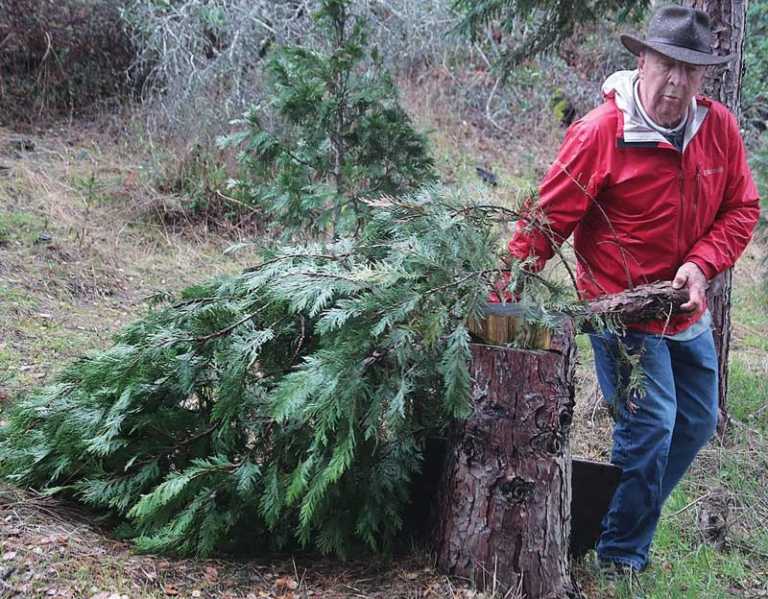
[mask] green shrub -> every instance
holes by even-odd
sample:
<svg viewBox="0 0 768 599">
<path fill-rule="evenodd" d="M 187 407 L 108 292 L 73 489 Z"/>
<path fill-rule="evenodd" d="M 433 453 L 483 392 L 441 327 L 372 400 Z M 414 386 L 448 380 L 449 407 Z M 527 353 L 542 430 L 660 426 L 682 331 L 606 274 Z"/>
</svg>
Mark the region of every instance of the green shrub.
<svg viewBox="0 0 768 599">
<path fill-rule="evenodd" d="M 128 78 L 128 70 L 135 57 L 135 51 L 121 16 L 122 3 L 105 0 L 65 0 L 54 2 L 34 0 L 4 0 L 0 5 L 0 77 L 3 83 L 0 87 L 0 119 L 5 123 L 38 121 L 41 116 L 79 115 L 130 94 L 139 81 Z"/>
<path fill-rule="evenodd" d="M 742 83 L 741 98 L 741 105 L 743 117 L 747 124 L 755 133 L 760 134 L 768 129 L 768 81 L 765 76 L 768 71 L 768 0 L 755 0 L 749 4 L 748 9 L 744 51 L 745 71 Z"/>
</svg>

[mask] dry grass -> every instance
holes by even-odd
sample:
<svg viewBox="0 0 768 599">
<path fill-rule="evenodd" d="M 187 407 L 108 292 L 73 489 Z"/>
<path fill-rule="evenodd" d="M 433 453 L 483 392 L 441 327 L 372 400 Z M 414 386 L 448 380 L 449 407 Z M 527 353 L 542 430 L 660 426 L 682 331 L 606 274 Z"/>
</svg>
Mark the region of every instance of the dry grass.
<svg viewBox="0 0 768 599">
<path fill-rule="evenodd" d="M 343 563 L 313 557 L 295 558 L 277 555 L 269 561 L 212 559 L 176 559 L 134 555 L 127 544 L 109 538 L 106 532 L 93 524 L 91 514 L 48 498 L 0 485 L 0 516 L 3 534 L 0 540 L 0 597 L 48 597 L 72 599 L 97 596 L 101 599 L 112 597 L 152 598 L 169 597 L 240 598 L 367 597 L 376 598 L 405 597 L 475 597 L 436 572 L 427 561 L 409 558 L 393 563 L 369 562 Z"/>
<path fill-rule="evenodd" d="M 163 218 L 178 200 L 172 196 L 160 196 L 145 183 L 142 164 L 120 147 L 93 133 L 67 129 L 25 139 L 26 150 L 16 150 L 18 137 L 0 128 L 0 246 L 0 363 L 4 366 L 0 381 L 7 393 L 44 376 L 55 362 L 106 342 L 114 330 L 141 310 L 147 297 L 160 290 L 173 291 L 200 279 L 239 270 L 248 260 L 247 254 L 224 255 L 224 249 L 247 233 L 232 229 L 213 233 L 193 223 Z"/>
<path fill-rule="evenodd" d="M 418 128 L 428 130 L 443 180 L 447 183 L 466 183 L 470 180 L 477 180 L 474 166 L 480 166 L 499 174 L 499 193 L 510 193 L 536 184 L 554 157 L 554 151 L 563 135 L 563 130 L 552 115 L 544 114 L 534 122 L 527 120 L 494 122 L 484 110 L 470 108 L 461 112 L 451 108 L 463 102 L 457 96 L 462 90 L 483 95 L 474 88 L 492 88 L 494 80 L 490 72 L 485 70 L 459 72 L 439 65 L 421 72 L 416 80 L 403 79 L 399 82 L 404 103 Z"/>
</svg>

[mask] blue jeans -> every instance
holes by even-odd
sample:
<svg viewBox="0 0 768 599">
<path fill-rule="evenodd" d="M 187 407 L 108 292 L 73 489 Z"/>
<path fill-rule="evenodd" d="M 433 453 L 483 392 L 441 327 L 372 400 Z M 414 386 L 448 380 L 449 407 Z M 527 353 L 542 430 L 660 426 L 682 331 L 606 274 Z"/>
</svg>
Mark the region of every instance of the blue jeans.
<svg viewBox="0 0 768 599">
<path fill-rule="evenodd" d="M 597 377 L 604 396 L 611 406 L 615 419 L 611 462 L 623 469 L 620 481 L 602 525 L 603 531 L 597 547 L 598 559 L 619 562 L 640 571 L 647 566 L 650 545 L 660 516 L 662 505 L 694 459 L 699 450 L 711 439 L 716 429 L 718 413 L 718 362 L 711 331 L 707 330 L 699 336 L 687 341 L 678 341 L 656 335 L 628 332 L 621 337 L 608 333 L 590 336 L 594 351 Z M 631 369 L 621 354 L 619 342 L 630 356 L 639 356 L 644 394 L 626 390 Z"/>
</svg>

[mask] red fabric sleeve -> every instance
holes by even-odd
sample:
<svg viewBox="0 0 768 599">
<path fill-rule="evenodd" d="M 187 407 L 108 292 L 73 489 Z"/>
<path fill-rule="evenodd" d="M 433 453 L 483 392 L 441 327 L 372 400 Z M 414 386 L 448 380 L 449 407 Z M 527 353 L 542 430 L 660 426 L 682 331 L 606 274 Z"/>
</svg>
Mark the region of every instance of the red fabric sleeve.
<svg viewBox="0 0 768 599">
<path fill-rule="evenodd" d="M 569 128 L 555 161 L 541 182 L 538 203 L 534 206 L 526 206 L 523 210 L 525 217 L 517 222 L 515 233 L 507 246 L 512 256 L 520 260 L 535 256 L 535 261 L 529 269 L 535 272 L 541 270 L 554 253 L 553 246 L 557 247 L 565 241 L 591 205 L 605 178 L 605 165 L 600 140 L 600 133 L 596 124 L 578 121 Z"/>
<path fill-rule="evenodd" d="M 727 133 L 730 145 L 728 167 L 728 178 L 722 202 L 712 226 L 694 245 L 684 259 L 697 265 L 708 279 L 733 266 L 749 242 L 759 217 L 759 196 L 748 165 L 744 146 L 735 117 L 728 112 Z"/>
</svg>

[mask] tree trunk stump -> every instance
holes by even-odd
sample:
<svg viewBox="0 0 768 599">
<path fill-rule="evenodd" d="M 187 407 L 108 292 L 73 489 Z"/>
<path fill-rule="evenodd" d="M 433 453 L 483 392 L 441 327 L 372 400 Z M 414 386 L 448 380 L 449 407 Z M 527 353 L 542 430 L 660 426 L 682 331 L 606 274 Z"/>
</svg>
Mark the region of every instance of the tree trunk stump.
<svg viewBox="0 0 768 599">
<path fill-rule="evenodd" d="M 472 368 L 474 412 L 467 420 L 457 424 L 451 438 L 439 501 L 437 531 L 438 563 L 443 572 L 472 579 L 480 588 L 516 589 L 530 599 L 560 599 L 580 596 L 570 574 L 568 556 L 570 530 L 571 462 L 568 433 L 574 406 L 574 359 L 573 328 L 567 324 L 565 331 L 553 336 L 549 350 L 523 350 L 472 344 Z"/>
</svg>

